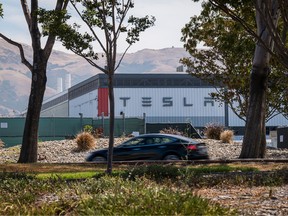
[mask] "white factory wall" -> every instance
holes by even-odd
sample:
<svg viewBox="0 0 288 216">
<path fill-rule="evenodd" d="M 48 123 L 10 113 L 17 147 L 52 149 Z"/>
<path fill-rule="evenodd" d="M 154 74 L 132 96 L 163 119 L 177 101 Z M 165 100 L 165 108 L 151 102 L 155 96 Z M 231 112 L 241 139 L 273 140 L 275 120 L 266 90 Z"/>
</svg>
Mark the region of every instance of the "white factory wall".
<svg viewBox="0 0 288 216">
<path fill-rule="evenodd" d="M 266 126 L 287 126 L 288 124 L 288 120 L 282 115 L 280 114 L 274 117 L 266 123 Z"/>
<path fill-rule="evenodd" d="M 83 113 L 83 117 L 89 117 L 96 118 L 97 116 L 98 110 L 98 94 L 97 89 L 86 94 L 80 96 L 69 101 L 69 116 L 72 117 L 79 117 L 79 113 Z"/>
<path fill-rule="evenodd" d="M 241 127 L 245 126 L 245 121 L 241 119 L 234 113 L 230 107 L 229 106 L 228 113 L 228 122 L 229 126 Z"/>
<path fill-rule="evenodd" d="M 229 126 L 240 127 L 244 127 L 245 125 L 245 121 L 242 120 L 232 111 L 233 110 L 229 108 L 228 114 L 229 118 Z M 279 114 L 280 115 L 277 115 L 271 119 L 266 123 L 266 126 L 286 126 L 288 125 L 288 121 L 283 115 Z"/>
<path fill-rule="evenodd" d="M 143 116 L 145 112 L 148 122 L 190 122 L 196 126 L 203 126 L 208 123 L 215 122 L 224 124 L 224 114 L 225 116 L 224 106 L 221 106 L 220 103 L 213 101 L 209 95 L 213 91 L 215 91 L 214 88 L 115 88 L 114 95 L 115 93 L 115 104 L 116 102 L 115 111 L 116 115 L 120 114 L 120 112 L 124 112 L 127 117 Z"/>
<path fill-rule="evenodd" d="M 191 123 L 196 127 L 202 127 L 211 122 L 218 123 L 225 125 L 225 108 L 223 104 L 211 100 L 209 93 L 215 91 L 214 88 L 114 88 L 115 100 L 115 115 L 119 117 L 121 112 L 124 112 L 126 117 L 142 117 L 145 112 L 147 122 L 151 123 L 166 122 L 187 122 Z M 67 116 L 67 110 L 69 110 L 69 117 L 79 117 L 79 113 L 83 113 L 83 117 L 88 117 L 97 118 L 98 110 L 98 89 L 73 99 L 69 101 L 69 105 L 64 102 L 40 112 L 42 117 L 48 116 L 63 117 Z M 228 112 L 228 124 L 232 127 L 241 127 L 245 126 L 245 122 L 237 117 L 229 107 Z M 277 115 L 266 124 L 268 126 L 288 126 L 288 120 L 281 115 Z"/>
<path fill-rule="evenodd" d="M 50 107 L 42 111 L 41 112 L 41 117 L 69 117 L 68 114 L 68 101 L 64 101 L 64 102 L 58 104 L 52 107 Z"/>
</svg>

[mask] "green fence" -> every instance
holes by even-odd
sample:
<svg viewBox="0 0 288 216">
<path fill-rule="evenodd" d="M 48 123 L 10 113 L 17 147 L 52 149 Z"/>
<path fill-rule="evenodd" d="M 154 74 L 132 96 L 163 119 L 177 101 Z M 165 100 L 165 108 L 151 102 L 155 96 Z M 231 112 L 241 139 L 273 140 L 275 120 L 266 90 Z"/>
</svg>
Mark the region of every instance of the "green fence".
<svg viewBox="0 0 288 216">
<path fill-rule="evenodd" d="M 42 117 L 40 121 L 38 134 L 39 140 L 43 141 L 52 140 L 59 140 L 68 138 L 73 137 L 82 130 L 85 125 L 90 125 L 96 128 L 100 127 L 104 129 L 104 135 L 107 136 L 109 135 L 109 119 L 76 118 L 56 117 L 55 118 L 47 117 Z M 21 144 L 25 121 L 25 118 L 0 118 L 0 139 L 5 143 L 5 147 L 10 147 L 16 145 Z M 132 133 L 134 131 L 139 131 L 139 133 L 144 133 L 144 120 L 136 118 L 122 119 L 115 119 L 114 136 L 121 136 L 123 133 L 128 134 Z"/>
<path fill-rule="evenodd" d="M 139 118 L 129 118 L 125 119 L 121 118 L 116 118 L 115 120 L 114 135 L 118 137 L 124 134 L 126 134 L 124 135 L 130 134 L 135 131 L 139 132 L 140 134 L 144 133 L 144 120 Z M 99 119 L 93 120 L 93 127 L 96 128 L 103 128 L 104 132 L 104 136 L 108 136 L 109 134 L 109 118 L 104 118 L 106 119 Z"/>
</svg>

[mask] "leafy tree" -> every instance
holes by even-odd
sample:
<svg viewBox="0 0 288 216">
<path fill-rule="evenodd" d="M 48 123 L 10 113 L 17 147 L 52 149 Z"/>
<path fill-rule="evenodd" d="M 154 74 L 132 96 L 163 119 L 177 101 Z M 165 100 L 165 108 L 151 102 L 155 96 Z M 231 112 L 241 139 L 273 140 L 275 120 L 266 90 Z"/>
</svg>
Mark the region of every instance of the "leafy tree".
<svg viewBox="0 0 288 216">
<path fill-rule="evenodd" d="M 224 12 L 208 2 L 201 5 L 203 9 L 200 15 L 192 17 L 190 21 L 182 30 L 184 46 L 188 50 L 192 57 L 181 60 L 187 67 L 190 74 L 210 82 L 216 87 L 216 91 L 210 95 L 215 99 L 227 103 L 237 116 L 246 122 L 249 94 L 249 82 L 250 74 L 249 70 L 252 66 L 253 51 L 255 48 L 255 41 L 254 37 L 248 34 L 240 23 L 233 20 Z M 283 73 L 284 69 L 277 61 L 272 62 L 271 72 L 269 76 L 270 82 L 274 84 L 267 87 L 269 88 L 266 104 L 266 121 L 268 121 L 273 117 L 286 110 L 287 110 L 286 84 L 287 78 Z M 238 13 L 252 28 L 256 29 L 255 16 L 255 11 L 252 1 L 243 1 L 238 6 Z M 204 49 L 198 49 L 197 46 L 199 42 L 210 48 Z"/>
<path fill-rule="evenodd" d="M 275 59 L 287 67 L 287 36 L 287 0 L 258 0 L 254 1 L 256 24 L 257 31 L 254 31 L 246 20 L 241 17 L 238 12 L 239 6 L 238 2 L 230 0 L 209 0 L 210 3 L 224 12 L 229 15 L 229 17 L 238 22 L 243 26 L 248 33 L 257 39 L 252 62 L 252 68 L 250 73 L 249 98 L 246 123 L 242 149 L 240 157 L 243 158 L 257 158 L 265 156 L 266 144 L 265 121 L 265 115 L 267 94 L 269 75 L 271 72 L 270 63 L 271 65 L 271 56 L 277 57 Z M 280 24 L 284 25 L 281 28 Z"/>
<path fill-rule="evenodd" d="M 2 3 L 0 3 L 0 17 L 4 18 L 3 17 L 3 12 Z"/>
<path fill-rule="evenodd" d="M 59 26 L 55 26 L 48 22 L 47 21 L 56 14 L 52 14 L 47 11 L 42 11 L 42 21 L 44 24 L 44 33 L 57 35 L 67 49 L 84 58 L 90 64 L 104 73 L 108 75 L 109 101 L 110 106 L 109 147 L 108 154 L 107 173 L 112 173 L 112 163 L 114 140 L 114 120 L 115 116 L 113 82 L 113 78 L 115 73 L 128 49 L 139 40 L 140 33 L 144 31 L 148 28 L 154 25 L 155 18 L 146 16 L 141 18 L 133 16 L 127 17 L 129 9 L 133 8 L 134 4 L 132 0 L 95 0 L 91 1 L 83 0 L 69 0 L 85 25 L 89 30 L 89 32 L 81 33 L 80 30 L 80 23 L 68 24 L 70 16 L 66 14 L 65 18 L 67 22 Z M 124 53 L 117 60 L 117 45 L 119 37 L 124 33 L 128 34 L 126 35 L 127 48 Z M 106 59 L 106 66 L 102 66 L 97 63 L 99 55 L 96 51 L 95 44 L 99 45 L 103 53 L 100 55 Z"/>
<path fill-rule="evenodd" d="M 22 45 L 19 43 L 10 39 L 4 35 L 0 33 L 0 37 L 1 37 L 9 43 L 18 47 L 20 52 L 22 63 L 28 67 L 32 74 L 31 85 L 31 89 L 29 98 L 28 107 L 25 124 L 21 150 L 20 155 L 18 162 L 21 163 L 28 163 L 37 162 L 37 155 L 38 133 L 39 119 L 47 80 L 46 73 L 47 63 L 51 53 L 56 37 L 49 34 L 44 48 L 41 47 L 41 39 L 42 37 L 39 29 L 38 12 L 39 8 L 38 4 L 38 0 L 31 0 L 31 5 L 30 10 L 26 0 L 20 0 L 22 8 L 27 24 L 30 34 L 32 43 L 33 55 L 33 59 L 31 64 L 25 57 L 25 54 Z M 57 0 L 55 11 L 60 11 L 65 10 L 68 2 L 67 0 Z"/>
</svg>

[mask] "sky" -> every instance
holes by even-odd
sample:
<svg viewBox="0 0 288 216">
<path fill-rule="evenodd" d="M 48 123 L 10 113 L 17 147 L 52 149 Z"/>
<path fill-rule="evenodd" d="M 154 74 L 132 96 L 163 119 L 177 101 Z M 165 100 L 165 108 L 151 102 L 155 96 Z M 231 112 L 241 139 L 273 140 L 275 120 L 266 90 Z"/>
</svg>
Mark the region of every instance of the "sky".
<svg viewBox="0 0 288 216">
<path fill-rule="evenodd" d="M 131 53 L 144 49 L 159 49 L 173 47 L 183 47 L 183 43 L 180 41 L 181 35 L 181 30 L 189 21 L 191 16 L 198 15 L 201 10 L 201 4 L 193 2 L 192 0 L 134 0 L 135 6 L 134 8 L 130 10 L 130 13 L 136 16 L 141 16 L 150 15 L 155 16 L 156 20 L 155 25 L 144 32 L 140 36 L 140 41 L 139 41 L 131 46 L 128 52 Z M 19 0 L 0 0 L 3 5 L 4 13 L 4 18 L 0 20 L 0 32 L 13 40 L 30 45 L 31 41 Z M 55 4 L 56 0 L 39 0 L 40 7 L 43 3 L 44 5 L 53 8 Z M 118 51 L 122 52 L 126 49 L 127 45 L 123 37 L 118 43 Z M 54 49 L 62 51 L 67 51 L 62 46 L 60 42 L 56 42 Z M 73 10 L 71 5 L 67 10 Z M 76 16 L 74 20 L 78 20 Z"/>
</svg>

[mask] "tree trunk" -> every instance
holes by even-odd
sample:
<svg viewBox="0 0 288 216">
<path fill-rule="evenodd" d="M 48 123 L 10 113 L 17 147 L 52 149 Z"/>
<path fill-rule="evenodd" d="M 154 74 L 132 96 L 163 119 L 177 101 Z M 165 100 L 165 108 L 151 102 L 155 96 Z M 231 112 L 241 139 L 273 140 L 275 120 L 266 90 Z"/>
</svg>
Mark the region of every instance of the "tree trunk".
<svg viewBox="0 0 288 216">
<path fill-rule="evenodd" d="M 112 165 L 113 155 L 114 137 L 114 128 L 115 110 L 114 96 L 113 81 L 113 77 L 112 73 L 109 73 L 108 78 L 109 97 L 110 106 L 110 110 L 109 127 L 109 145 L 108 149 L 107 166 L 107 174 L 112 174 Z"/>
<path fill-rule="evenodd" d="M 262 13 L 264 13 L 266 9 L 263 2 L 267 0 L 255 0 L 256 6 L 256 12 L 257 34 L 261 38 L 261 42 L 257 41 L 255 49 L 252 70 L 250 80 L 250 91 L 248 109 L 246 121 L 245 130 L 241 154 L 240 153 L 240 158 L 264 158 L 266 150 L 266 137 L 265 116 L 267 88 L 268 77 L 270 69 L 269 67 L 271 55 L 265 46 L 272 50 L 273 50 L 274 46 L 270 33 L 267 26 L 263 19 Z M 273 18 L 272 21 L 276 27 L 279 19 L 278 6 L 274 0 L 273 2 L 269 2 L 270 5 L 269 12 Z"/>
<path fill-rule="evenodd" d="M 20 155 L 18 163 L 32 163 L 37 162 L 38 130 L 40 114 L 44 95 L 47 78 L 46 77 L 46 68 L 41 67 L 37 69 L 33 69 L 32 74 L 32 78 L 31 89 L 28 106 L 27 114 L 25 124 Z"/>
<path fill-rule="evenodd" d="M 252 70 L 250 85 L 250 94 L 248 111 L 244 137 L 242 149 L 241 153 L 240 158 L 257 158 L 265 156 L 266 142 L 265 116 L 266 99 L 268 74 L 269 68 L 260 68 L 254 67 Z"/>
<path fill-rule="evenodd" d="M 19 46 L 22 62 L 28 67 L 32 74 L 31 85 L 31 89 L 29 99 L 27 112 L 25 124 L 20 155 L 18 163 L 30 163 L 37 162 L 38 131 L 39 121 L 43 99 L 45 91 L 47 79 L 46 75 L 47 65 L 48 60 L 53 48 L 55 41 L 56 35 L 49 35 L 44 49 L 41 48 L 41 34 L 38 27 L 38 15 L 37 11 L 39 10 L 38 4 L 38 0 L 31 0 L 31 13 L 26 0 L 21 0 L 22 9 L 28 26 L 32 42 L 33 54 L 33 66 L 25 59 L 24 52 L 21 52 L 22 48 L 21 44 L 13 43 Z M 65 10 L 69 1 L 65 0 L 57 0 L 55 11 Z"/>
</svg>

